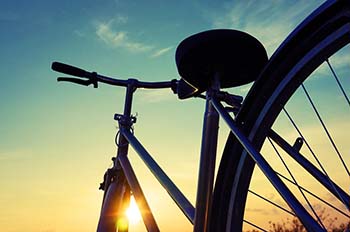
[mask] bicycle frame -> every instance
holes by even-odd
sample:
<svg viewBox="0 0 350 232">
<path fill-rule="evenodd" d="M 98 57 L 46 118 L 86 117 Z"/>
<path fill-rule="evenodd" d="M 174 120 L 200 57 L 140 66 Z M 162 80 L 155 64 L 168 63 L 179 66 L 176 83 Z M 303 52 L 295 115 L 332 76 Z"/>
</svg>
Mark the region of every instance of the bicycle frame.
<svg viewBox="0 0 350 232">
<path fill-rule="evenodd" d="M 322 230 L 309 214 L 302 206 L 269 165 L 259 151 L 257 151 L 247 137 L 241 131 L 227 111 L 220 102 L 220 90 L 219 75 L 214 76 L 211 87 L 206 92 L 206 106 L 204 118 L 200 159 L 197 190 L 196 203 L 194 207 L 155 161 L 149 153 L 132 133 L 132 125 L 136 122 L 136 118 L 131 114 L 133 94 L 137 88 L 137 81 L 132 79 L 128 79 L 123 115 L 116 114 L 115 117 L 119 124 L 119 132 L 117 156 L 114 160 L 113 168 L 109 170 L 111 172 L 120 173 L 114 176 L 114 181 L 108 181 L 103 203 L 97 232 L 116 231 L 119 225 L 116 225 L 121 209 L 125 209 L 129 201 L 131 191 L 141 212 L 143 220 L 148 231 L 160 231 L 127 156 L 130 144 L 141 158 L 160 183 L 166 190 L 194 227 L 195 232 L 208 231 L 209 217 L 213 188 L 218 132 L 219 114 L 228 125 L 231 131 L 247 152 L 256 162 L 260 168 L 279 192 L 284 199 L 288 199 L 289 205 L 294 211 L 303 216 L 301 220 L 308 228 L 312 228 L 316 231 Z M 128 231 L 127 227 L 117 231 Z"/>
<path fill-rule="evenodd" d="M 128 222 L 123 222 L 123 228 L 119 228 L 118 221 L 122 217 L 130 199 L 130 191 L 134 194 L 136 202 L 141 210 L 141 214 L 148 231 L 159 231 L 158 227 L 127 156 L 129 145 L 133 147 L 189 220 L 193 224 L 195 232 L 207 231 L 210 217 L 215 165 L 219 114 L 228 125 L 232 133 L 245 150 L 248 155 L 253 159 L 271 183 L 293 210 L 308 230 L 317 231 L 324 231 L 320 226 L 305 209 L 283 182 L 257 149 L 253 145 L 248 137 L 240 131 L 240 128 L 221 103 L 223 101 L 239 109 L 241 100 L 237 100 L 237 96 L 220 92 L 220 74 L 215 74 L 211 80 L 210 86 L 206 89 L 206 108 L 204 118 L 201 152 L 197 191 L 196 210 L 171 180 L 153 159 L 152 157 L 132 133 L 132 126 L 136 121 L 136 117 L 131 115 L 133 95 L 137 88 L 170 88 L 176 92 L 178 81 L 174 80 L 169 82 L 140 82 L 134 79 L 120 80 L 102 76 L 94 72 L 90 73 L 70 65 L 55 62 L 51 65 L 53 70 L 75 76 L 88 78 L 88 81 L 75 78 L 58 78 L 58 81 L 65 81 L 83 85 L 92 85 L 96 88 L 99 81 L 108 84 L 127 87 L 123 115 L 116 114 L 115 118 L 119 123 L 119 136 L 117 144 L 118 149 L 116 158 L 112 158 L 114 162 L 113 168 L 107 170 L 104 180 L 100 188 L 105 190 L 99 223 L 97 231 L 101 232 L 128 231 Z"/>
<path fill-rule="evenodd" d="M 195 232 L 206 232 L 214 225 L 224 225 L 225 230 L 240 229 L 242 220 L 256 228 L 260 228 L 245 220 L 243 209 L 247 199 L 240 198 L 241 188 L 247 193 L 249 183 L 254 166 L 248 165 L 249 169 L 247 173 L 244 162 L 249 161 L 260 168 L 264 174 L 288 205 L 308 231 L 325 231 L 325 227 L 319 219 L 320 225 L 307 211 L 287 187 L 260 152 L 260 146 L 266 138 L 272 140 L 314 177 L 348 208 L 350 196 L 327 177 L 327 172 L 323 173 L 299 153 L 300 149 L 290 145 L 282 137 L 272 130 L 268 120 L 274 120 L 277 112 L 284 106 L 276 99 L 284 94 L 282 102 L 292 95 L 287 95 L 295 90 L 300 81 L 305 80 L 310 71 L 317 67 L 324 58 L 344 44 L 349 42 L 345 35 L 349 35 L 348 9 L 340 14 L 330 18 L 321 16 L 330 15 L 344 4 L 339 1 L 328 1 L 314 13 L 290 35 L 265 67 L 256 83 L 250 91 L 257 91 L 258 95 L 250 94 L 240 110 L 240 101 L 238 105 L 229 103 L 231 99 L 225 99 L 224 93 L 220 91 L 220 75 L 206 76 L 205 87 L 201 86 L 200 92 L 206 91 L 206 107 L 204 117 L 196 201 L 195 208 L 188 200 L 165 173 L 134 135 L 132 127 L 136 120 L 131 114 L 133 94 L 137 88 L 169 88 L 176 89 L 180 99 L 197 96 L 197 93 L 180 92 L 180 81 L 152 83 L 146 82 L 140 82 L 134 79 L 122 80 L 106 77 L 71 66 L 55 62 L 52 66 L 53 70 L 71 75 L 89 79 L 85 80 L 74 78 L 58 78 L 58 81 L 66 81 L 82 85 L 92 85 L 96 88 L 99 81 L 107 84 L 126 87 L 126 94 L 123 114 L 116 114 L 115 119 L 119 124 L 117 157 L 113 159 L 113 168 L 107 170 L 102 187 L 104 194 L 98 231 L 128 231 L 128 225 L 122 228 L 116 223 L 129 202 L 132 191 L 148 231 L 160 231 L 128 159 L 128 150 L 130 145 L 134 149 L 192 224 Z M 216 178 L 230 183 L 219 183 L 216 187 L 216 193 L 221 190 L 231 190 L 230 195 L 214 195 L 221 201 L 213 203 L 228 211 L 213 218 L 215 209 L 211 207 L 214 178 L 219 116 L 226 122 L 232 134 L 227 141 L 235 146 L 224 152 L 225 158 L 231 155 L 239 156 L 239 160 L 232 160 L 238 165 L 235 175 L 231 175 L 231 166 L 224 167 L 225 173 Z M 221 101 L 239 109 L 238 122 L 233 119 Z M 297 45 L 301 41 L 308 41 L 303 48 L 296 50 L 301 54 L 293 54 L 284 62 L 285 55 Z M 312 36 L 304 31 L 319 28 Z M 251 111 L 246 110 L 258 106 L 258 110 L 250 116 Z M 202 82 L 203 73 L 197 78 Z M 301 190 L 301 186 L 295 181 L 295 185 Z M 230 207 L 222 207 L 228 201 Z M 260 130 L 264 134 L 259 137 Z M 250 125 L 246 124 L 252 118 Z M 210 80 L 212 85 L 207 86 Z M 343 26 L 338 29 L 338 24 Z M 278 103 L 278 107 L 273 106 Z"/>
<path fill-rule="evenodd" d="M 105 192 L 99 223 L 97 231 L 115 231 L 117 226 L 115 222 L 118 218 L 118 211 L 120 211 L 123 201 L 120 196 L 115 195 L 122 192 L 126 193 L 125 189 L 130 189 L 133 194 L 141 213 L 143 220 L 148 231 L 160 231 L 150 209 L 127 156 L 129 145 L 135 150 L 144 162 L 160 183 L 166 190 L 191 223 L 194 224 L 195 231 L 204 231 L 207 225 L 209 211 L 213 187 L 218 128 L 219 117 L 209 99 L 210 99 L 214 92 L 219 90 L 218 83 L 214 84 L 214 88 L 207 91 L 207 101 L 204 122 L 198 183 L 196 209 L 192 205 L 189 201 L 176 186 L 132 133 L 132 125 L 136 120 L 131 114 L 133 95 L 136 89 L 134 80 L 130 79 L 126 91 L 126 95 L 124 105 L 124 111 L 122 115 L 116 114 L 115 118 L 119 123 L 119 132 L 117 156 L 114 160 L 114 164 L 112 170 L 122 172 L 122 175 L 118 175 L 118 183 L 108 183 L 107 192 Z M 124 186 L 116 186 L 121 183 Z M 115 215 L 112 218 L 111 213 Z"/>
</svg>

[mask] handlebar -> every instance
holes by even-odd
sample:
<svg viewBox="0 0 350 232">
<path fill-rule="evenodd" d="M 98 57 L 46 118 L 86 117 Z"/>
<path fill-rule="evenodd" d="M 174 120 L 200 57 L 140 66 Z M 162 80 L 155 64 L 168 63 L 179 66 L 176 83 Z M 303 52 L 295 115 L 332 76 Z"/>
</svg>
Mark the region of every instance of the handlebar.
<svg viewBox="0 0 350 232">
<path fill-rule="evenodd" d="M 52 70 L 66 74 L 75 76 L 80 77 L 84 77 L 88 76 L 89 73 L 88 72 L 84 70 L 73 66 L 58 62 L 53 62 L 51 67 L 52 69 Z"/>
<path fill-rule="evenodd" d="M 116 86 L 129 87 L 136 89 L 139 88 L 151 89 L 170 88 L 176 95 L 177 93 L 179 99 L 186 99 L 192 97 L 201 97 L 201 92 L 197 89 L 188 83 L 183 79 L 178 80 L 174 79 L 170 81 L 158 82 L 145 82 L 130 78 L 131 79 L 123 80 L 114 78 L 101 75 L 95 72 L 89 72 L 80 68 L 66 64 L 58 62 L 53 62 L 51 68 L 55 71 L 74 76 L 79 77 L 79 78 L 65 77 L 58 77 L 57 80 L 59 82 L 69 82 L 81 85 L 88 86 L 92 84 L 94 88 L 98 88 L 98 82 Z M 235 107 L 239 106 L 243 99 L 242 97 L 226 93 L 219 97 L 229 105 Z M 80 78 L 86 78 L 85 80 Z"/>
<path fill-rule="evenodd" d="M 83 80 L 78 78 L 64 77 L 60 77 L 56 80 L 60 82 L 62 81 L 69 82 L 82 85 L 87 86 L 91 84 L 96 88 L 98 87 L 98 82 L 100 82 L 111 85 L 118 86 L 126 87 L 132 84 L 134 88 L 159 89 L 160 88 L 171 88 L 175 94 L 177 91 L 177 85 L 178 81 L 175 79 L 170 81 L 158 82 L 147 82 L 139 81 L 135 79 L 131 79 L 123 80 L 105 76 L 99 74 L 95 72 L 89 72 L 80 68 L 62 63 L 58 62 L 53 62 L 51 66 L 52 70 L 62 73 L 74 76 L 83 78 L 87 78 L 87 80 Z"/>
</svg>

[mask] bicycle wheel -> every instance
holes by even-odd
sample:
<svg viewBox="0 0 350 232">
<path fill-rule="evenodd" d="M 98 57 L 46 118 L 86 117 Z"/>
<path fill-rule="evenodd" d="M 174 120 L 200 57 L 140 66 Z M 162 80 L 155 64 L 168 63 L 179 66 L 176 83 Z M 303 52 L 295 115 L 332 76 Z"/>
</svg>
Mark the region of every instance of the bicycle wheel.
<svg viewBox="0 0 350 232">
<path fill-rule="evenodd" d="M 236 118 L 236 122 L 258 151 L 261 151 L 263 147 L 272 145 L 278 153 L 285 152 L 286 148 L 282 149 L 272 141 L 271 131 L 275 128 L 276 119 L 286 115 L 298 132 L 297 141 L 309 144 L 286 109 L 286 107 L 295 96 L 298 89 L 305 92 L 307 101 L 311 101 L 311 108 L 315 113 L 326 135 L 330 135 L 329 128 L 324 127 L 324 122 L 314 104 L 304 84 L 323 63 L 329 64 L 327 59 L 343 49 L 348 50 L 342 54 L 349 57 L 350 27 L 350 1 L 328 1 L 319 7 L 294 30 L 276 51 L 248 94 L 242 107 Z M 243 223 L 253 225 L 254 229 L 265 230 L 245 218 L 246 205 L 248 193 L 256 194 L 250 189 L 255 163 L 234 137 L 234 135 L 230 134 L 224 150 L 215 185 L 210 222 L 210 231 L 242 231 Z M 339 185 L 344 189 L 335 187 L 336 183 L 327 172 L 322 163 L 318 160 L 315 165 L 325 177 L 326 184 L 322 182 L 321 186 L 329 184 L 329 189 L 335 189 L 333 194 L 338 200 L 343 215 L 349 222 L 349 205 L 348 184 Z M 310 213 L 322 227 L 328 227 L 322 221 L 322 217 L 313 205 L 313 200 L 308 200 L 311 191 L 303 187 L 303 182 L 299 183 L 288 166 L 284 166 L 288 170 L 289 179 L 281 175 L 281 178 L 286 179 L 298 188 L 295 194 Z M 333 138 L 329 136 L 328 139 L 335 153 L 334 157 L 327 157 L 328 161 L 339 160 L 338 169 L 344 169 L 343 180 L 349 179 L 349 172 L 346 164 L 349 160 L 349 153 L 345 159 L 340 153 Z M 341 87 L 348 105 L 344 105 L 347 114 L 344 118 L 344 122 L 349 120 L 349 99 Z M 316 163 L 310 159 L 318 158 L 318 154 L 313 154 L 312 158 L 304 157 L 311 163 Z M 294 151 L 300 152 L 296 142 Z M 297 217 L 299 216 L 287 209 L 288 212 Z M 335 70 L 329 65 L 332 75 Z M 311 173 L 308 168 L 305 173 Z M 282 136 L 282 140 L 288 140 Z M 307 169 L 301 165 L 302 169 Z M 320 182 L 317 178 L 315 182 Z"/>
</svg>

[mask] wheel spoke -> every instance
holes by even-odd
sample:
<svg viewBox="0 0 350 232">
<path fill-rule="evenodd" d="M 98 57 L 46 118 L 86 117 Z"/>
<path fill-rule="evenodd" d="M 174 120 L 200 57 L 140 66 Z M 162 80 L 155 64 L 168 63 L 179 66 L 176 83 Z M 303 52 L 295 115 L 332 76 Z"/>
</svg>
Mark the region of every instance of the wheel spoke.
<svg viewBox="0 0 350 232">
<path fill-rule="evenodd" d="M 275 142 L 296 161 L 307 171 L 314 177 L 326 188 L 344 204 L 348 209 L 349 207 L 350 197 L 338 186 L 331 180 L 327 174 L 324 174 L 309 161 L 301 154 L 297 151 L 290 145 L 280 136 L 275 132 L 271 129 L 269 136 L 274 142 Z"/>
<path fill-rule="evenodd" d="M 297 216 L 294 213 L 287 209 L 268 199 L 257 193 L 251 190 L 248 190 L 249 192 L 263 200 L 271 204 L 287 213 L 288 213 L 293 216 Z"/>
<path fill-rule="evenodd" d="M 306 202 L 313 213 L 322 227 L 325 229 L 326 229 L 320 218 L 313 207 L 308 199 L 301 188 L 294 176 L 288 167 L 281 155 L 278 151 L 277 149 L 269 137 L 268 136 L 268 140 L 273 148 L 277 155 L 280 159 L 284 166 L 295 183 L 295 184 Z"/>
<path fill-rule="evenodd" d="M 276 189 L 302 222 L 307 229 L 313 231 L 324 231 L 324 230 L 305 209 L 283 182 L 277 175 L 269 164 L 260 153 L 256 150 L 252 144 L 248 139 L 239 129 L 236 125 L 234 121 L 229 114 L 222 105 L 217 99 L 213 98 L 212 103 L 217 111 L 228 125 L 234 135 L 265 175 Z"/>
<path fill-rule="evenodd" d="M 326 62 L 328 65 L 328 66 L 332 73 L 343 95 L 349 106 L 350 106 L 350 101 L 338 77 L 329 60 L 327 58 Z"/>
<path fill-rule="evenodd" d="M 271 57 L 251 89 L 234 120 L 223 118 L 231 128 L 231 133 L 225 147 L 218 174 L 218 184 L 215 190 L 215 206 L 219 206 L 214 211 L 215 231 L 242 231 L 242 220 L 247 227 L 251 222 L 259 224 L 254 219 L 274 220 L 271 230 L 278 229 L 293 230 L 293 221 L 283 221 L 285 213 L 279 212 L 271 217 L 270 210 L 276 210 L 277 206 L 270 205 L 270 201 L 280 204 L 273 194 L 277 191 L 287 203 L 290 209 L 301 220 L 295 224 L 299 229 L 307 231 L 324 231 L 304 199 L 308 199 L 328 230 L 337 230 L 344 227 L 348 227 L 350 203 L 347 181 L 350 175 L 349 158 L 345 152 L 349 146 L 346 135 L 348 124 L 347 110 L 350 105 L 349 92 L 345 92 L 349 83 L 347 79 L 337 78 L 349 73 L 343 67 L 339 70 L 326 59 L 334 55 L 342 64 L 349 58 L 350 30 L 350 1 L 326 1 L 326 2 L 298 26 L 279 47 Z M 344 95 L 345 101 L 341 99 L 342 106 L 334 105 L 334 110 L 330 112 L 336 121 L 329 124 L 325 113 L 316 108 L 312 100 L 317 104 L 337 100 L 332 98 L 326 99 L 331 93 L 333 96 Z M 289 104 L 297 104 L 302 122 L 300 130 L 284 108 Z M 304 215 L 293 207 L 280 188 L 279 180 L 282 182 L 300 205 L 308 214 Z M 314 78 L 319 96 L 310 96 L 303 83 Z M 290 170 L 287 172 L 268 144 L 269 136 Z M 308 142 L 302 134 L 303 131 L 315 134 L 314 122 L 325 142 L 318 140 L 318 135 Z M 298 140 L 293 145 L 286 142 L 290 132 L 297 134 Z M 257 190 L 260 195 L 272 194 L 266 202 L 255 197 L 263 198 L 248 189 Z M 288 130 L 290 126 L 284 119 L 285 112 L 297 132 Z M 285 134 L 273 136 L 270 128 L 277 128 Z M 263 175 L 273 184 L 270 188 L 266 187 Z M 312 218 L 310 223 L 316 224 L 314 228 L 304 219 L 308 216 Z M 306 95 L 297 93 L 298 88 L 304 88 Z M 319 78 L 315 75 L 324 75 L 325 70 L 329 78 Z M 279 179 L 277 182 L 269 171 L 273 171 Z M 302 108 L 300 99 L 304 101 L 306 108 Z M 281 169 L 286 177 L 276 172 Z M 220 111 L 225 111 L 219 106 L 215 106 Z M 319 65 L 327 62 L 328 67 Z M 334 88 L 328 88 L 328 81 Z M 239 133 L 249 141 L 243 140 Z M 258 190 L 263 187 L 264 194 Z M 269 224 L 260 224 L 265 228 Z M 315 143 L 320 145 L 310 147 Z M 312 116 L 311 123 L 308 116 Z M 334 90 L 335 94 L 328 91 Z M 329 149 L 331 154 L 327 155 Z M 259 204 L 255 204 L 258 199 Z"/>
<path fill-rule="evenodd" d="M 264 232 L 268 232 L 268 230 L 266 230 L 249 221 L 245 220 L 243 220 L 244 222 L 250 225 L 255 228 L 260 230 Z"/>
<path fill-rule="evenodd" d="M 286 109 L 283 106 L 283 109 L 282 109 L 288 118 L 289 120 L 292 124 L 294 128 L 295 128 L 299 135 L 305 143 L 308 148 L 310 152 L 313 156 L 319 166 L 326 176 L 329 178 L 328 176 L 329 176 L 325 169 L 321 163 L 311 147 L 303 135 L 293 119 L 292 118 Z"/>
<path fill-rule="evenodd" d="M 350 218 L 350 215 L 349 215 L 343 211 L 336 207 L 320 197 L 315 194 L 309 190 L 305 188 L 304 187 L 299 185 L 301 189 L 317 199 L 328 206 L 335 210 L 341 214 L 348 218 Z M 296 185 L 296 183 L 291 180 L 280 173 L 276 172 L 278 176 L 279 176 L 284 179 L 290 183 L 294 185 Z"/>
<path fill-rule="evenodd" d="M 343 160 L 342 156 L 339 151 L 327 128 L 318 111 L 314 104 L 313 99 L 312 101 L 311 97 L 305 87 L 303 83 L 302 85 L 301 85 L 304 92 L 312 107 L 324 130 L 327 135 L 327 136 L 339 158 L 348 175 L 349 176 L 350 176 L 350 172 L 347 167 L 344 160 Z"/>
<path fill-rule="evenodd" d="M 342 201 L 347 207 L 349 210 L 350 208 L 350 202 L 348 194 L 341 194 L 339 193 L 344 192 L 339 188 L 341 190 L 338 190 L 337 186 L 332 182 L 330 177 L 313 150 L 301 132 L 301 131 L 293 119 L 285 108 L 283 107 L 282 109 L 293 126 L 305 143 L 305 144 L 317 163 L 328 180 L 335 192 L 335 196 L 338 196 L 338 199 Z M 286 145 L 290 145 L 285 141 L 284 141 Z M 318 170 L 317 168 L 314 170 Z M 329 190 L 332 192 L 330 189 Z"/>
</svg>

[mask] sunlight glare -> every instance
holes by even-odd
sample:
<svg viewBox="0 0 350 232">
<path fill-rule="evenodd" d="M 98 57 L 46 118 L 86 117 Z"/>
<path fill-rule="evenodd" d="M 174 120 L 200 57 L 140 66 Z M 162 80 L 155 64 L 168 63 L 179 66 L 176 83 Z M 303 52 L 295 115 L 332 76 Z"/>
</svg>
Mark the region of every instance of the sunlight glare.
<svg viewBox="0 0 350 232">
<path fill-rule="evenodd" d="M 127 210 L 126 209 L 126 214 L 128 218 L 130 223 L 135 225 L 141 221 L 141 215 L 135 200 L 133 196 L 130 199 L 130 204 Z"/>
</svg>

